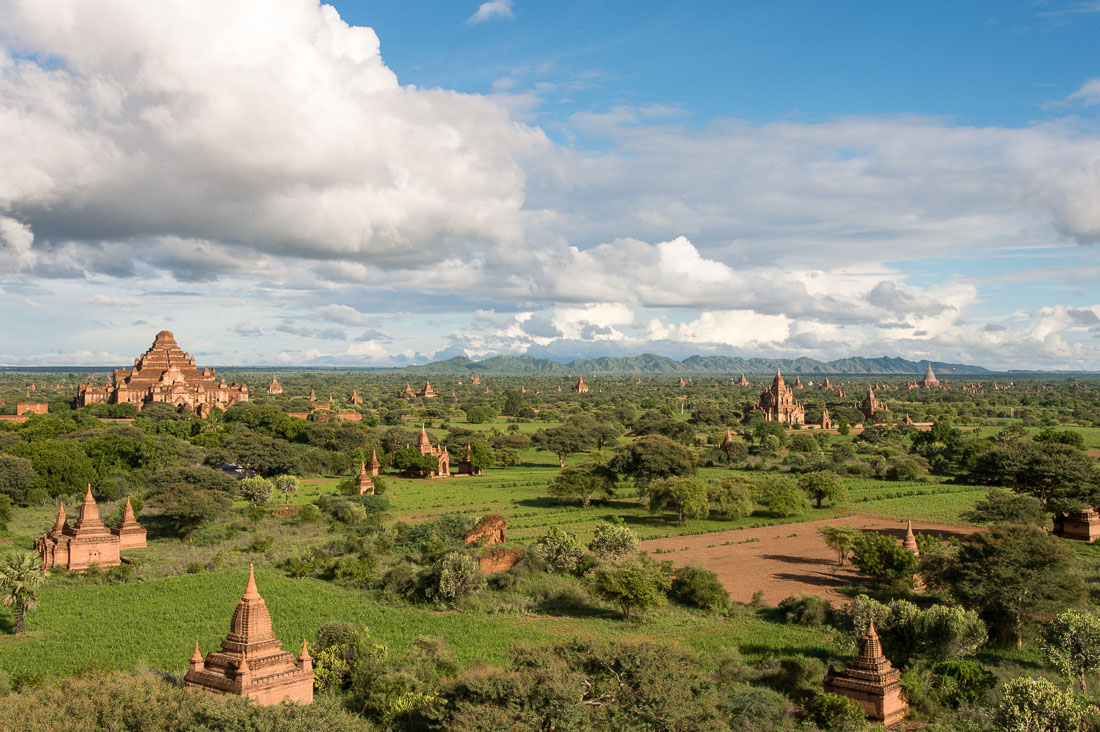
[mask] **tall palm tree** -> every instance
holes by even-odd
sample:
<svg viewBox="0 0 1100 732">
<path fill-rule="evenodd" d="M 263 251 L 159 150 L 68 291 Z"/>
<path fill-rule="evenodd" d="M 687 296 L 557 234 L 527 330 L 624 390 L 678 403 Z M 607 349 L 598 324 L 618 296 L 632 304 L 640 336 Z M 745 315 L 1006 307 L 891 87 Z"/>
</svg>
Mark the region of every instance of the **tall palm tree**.
<svg viewBox="0 0 1100 732">
<path fill-rule="evenodd" d="M 15 616 L 15 634 L 20 635 L 25 633 L 25 614 L 37 608 L 35 592 L 49 576 L 47 571 L 41 568 L 41 560 L 35 552 L 24 552 L 4 557 L 0 562 L 0 603 L 14 608 Z"/>
</svg>

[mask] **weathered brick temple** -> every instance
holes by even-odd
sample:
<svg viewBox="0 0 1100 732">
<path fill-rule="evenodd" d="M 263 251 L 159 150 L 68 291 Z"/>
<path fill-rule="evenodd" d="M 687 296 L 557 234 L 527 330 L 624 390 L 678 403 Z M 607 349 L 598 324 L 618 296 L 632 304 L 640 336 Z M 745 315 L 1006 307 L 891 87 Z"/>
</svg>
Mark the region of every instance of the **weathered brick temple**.
<svg viewBox="0 0 1100 732">
<path fill-rule="evenodd" d="M 197 643 L 184 681 L 188 689 L 207 693 L 240 696 L 252 699 L 262 705 L 276 705 L 285 700 L 301 704 L 310 704 L 313 699 L 314 674 L 310 657 L 304 640 L 298 657 L 282 649 L 280 640 L 273 634 L 270 614 L 256 587 L 253 570 L 251 566 L 245 591 L 233 614 L 229 633 L 221 643 L 221 651 L 210 652 L 203 659 Z"/>
<path fill-rule="evenodd" d="M 805 424 L 805 410 L 803 405 L 795 400 L 793 389 L 786 384 L 778 368 L 772 385 L 762 393 L 756 409 L 763 412 L 765 420 L 770 421 L 784 422 L 790 424 Z"/>
<path fill-rule="evenodd" d="M 59 512 L 54 526 L 47 534 L 35 540 L 34 547 L 41 557 L 44 569 L 62 568 L 72 571 L 84 571 L 93 565 L 104 567 L 118 566 L 121 562 L 120 552 L 128 549 L 146 547 L 146 530 L 139 526 L 128 497 L 120 525 L 115 528 L 109 528 L 102 522 L 89 485 L 75 525 L 71 527 L 67 522 L 63 504 L 59 504 Z"/>
<path fill-rule="evenodd" d="M 848 697 L 857 702 L 869 718 L 888 726 L 903 719 L 908 709 L 908 702 L 903 698 L 899 681 L 900 673 L 884 655 L 879 638 L 872 620 L 866 635 L 861 639 L 859 656 L 845 669 L 837 671 L 830 665 L 824 680 L 824 691 Z"/>
<path fill-rule="evenodd" d="M 103 385 L 81 384 L 78 389 L 77 407 L 103 403 L 108 404 L 131 403 L 140 409 L 147 403 L 162 402 L 177 406 L 187 406 L 204 416 L 214 406 L 224 408 L 237 402 L 248 401 L 248 387 L 244 384 L 227 385 L 224 378 L 218 383 L 213 368 L 198 369 L 192 356 L 179 348 L 171 331 L 161 331 L 150 348 L 135 360 L 133 369 L 115 369 L 112 374 L 112 383 Z"/>
</svg>

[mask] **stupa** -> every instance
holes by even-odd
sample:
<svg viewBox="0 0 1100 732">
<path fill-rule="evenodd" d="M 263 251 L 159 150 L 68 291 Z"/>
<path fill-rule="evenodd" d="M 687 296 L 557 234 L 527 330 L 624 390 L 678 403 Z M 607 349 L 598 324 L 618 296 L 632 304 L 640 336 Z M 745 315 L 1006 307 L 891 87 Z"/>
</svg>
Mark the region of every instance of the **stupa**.
<svg viewBox="0 0 1100 732">
<path fill-rule="evenodd" d="M 59 511 L 54 525 L 48 533 L 34 541 L 34 548 L 41 556 L 43 569 L 62 568 L 72 571 L 86 571 L 90 566 L 109 567 L 121 565 L 120 550 L 146 547 L 146 531 L 138 524 L 128 498 L 120 526 L 114 529 L 108 528 L 101 519 L 89 485 L 74 526 L 68 526 L 63 503 L 59 504 Z"/>
<path fill-rule="evenodd" d="M 883 654 L 879 638 L 871 620 L 868 631 L 861 641 L 859 655 L 845 670 L 837 671 L 830 665 L 824 680 L 824 691 L 847 697 L 857 702 L 869 718 L 888 726 L 905 718 L 909 703 L 901 696 L 900 673 Z"/>
<path fill-rule="evenodd" d="M 270 614 L 256 586 L 253 570 L 251 566 L 245 591 L 232 616 L 230 630 L 219 651 L 210 652 L 203 659 L 197 641 L 184 683 L 189 690 L 208 693 L 247 697 L 262 705 L 275 705 L 287 700 L 301 704 L 310 704 L 313 699 L 314 672 L 305 641 L 297 659 L 289 652 L 282 649 L 280 640 L 273 634 Z"/>
<path fill-rule="evenodd" d="M 361 465 L 361 470 L 357 478 L 358 495 L 375 495 L 375 487 L 367 468 L 366 464 L 364 461 Z"/>
</svg>

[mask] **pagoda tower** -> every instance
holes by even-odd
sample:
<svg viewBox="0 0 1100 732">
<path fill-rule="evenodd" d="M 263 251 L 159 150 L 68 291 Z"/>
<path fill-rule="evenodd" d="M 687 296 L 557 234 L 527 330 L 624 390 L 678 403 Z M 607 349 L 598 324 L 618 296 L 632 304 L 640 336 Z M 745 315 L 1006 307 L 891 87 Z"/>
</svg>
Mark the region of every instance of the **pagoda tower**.
<svg viewBox="0 0 1100 732">
<path fill-rule="evenodd" d="M 368 466 L 368 471 L 371 476 L 378 476 L 381 472 L 381 464 L 377 457 L 377 453 L 376 448 L 372 450 L 372 458 Z"/>
<path fill-rule="evenodd" d="M 110 529 L 111 534 L 119 537 L 120 542 L 119 547 L 120 551 L 133 548 L 141 548 L 146 546 L 147 531 L 142 527 L 138 523 L 131 504 L 130 498 L 127 497 L 121 522 L 117 528 Z"/>
<path fill-rule="evenodd" d="M 368 474 L 366 463 L 364 461 L 361 465 L 361 470 L 357 478 L 358 495 L 375 495 L 375 487 L 371 478 L 370 474 Z"/>
<path fill-rule="evenodd" d="M 230 630 L 219 651 L 208 653 L 204 660 L 196 642 L 184 683 L 188 689 L 208 693 L 247 697 L 262 705 L 275 705 L 287 700 L 301 704 L 310 704 L 313 699 L 314 672 L 305 642 L 297 659 L 289 652 L 283 650 L 280 641 L 273 633 L 270 614 L 256 587 L 253 570 L 251 566 L 245 591 L 232 616 Z"/>
<path fill-rule="evenodd" d="M 363 400 L 357 393 L 357 390 L 353 388 L 353 391 L 351 395 L 348 400 L 348 403 L 355 405 L 362 404 Z"/>
<path fill-rule="evenodd" d="M 267 389 L 267 393 L 271 395 L 275 395 L 282 394 L 283 390 L 281 384 L 277 381 L 277 377 L 275 373 L 273 373 L 271 382 Z"/>
<path fill-rule="evenodd" d="M 56 521 L 51 530 L 34 542 L 34 549 L 40 554 L 44 569 L 62 567 L 71 571 L 83 571 L 92 566 L 106 567 L 117 566 L 121 563 L 119 549 L 145 546 L 145 530 L 138 525 L 130 505 L 124 513 L 122 524 L 116 529 L 110 529 L 102 522 L 89 484 L 75 524 L 71 527 L 67 523 L 64 508 L 60 503 Z"/>
<path fill-rule="evenodd" d="M 847 697 L 857 702 L 869 718 L 888 726 L 898 722 L 906 716 L 908 704 L 901 694 L 900 673 L 883 654 L 881 644 L 872 619 L 867 634 L 861 639 L 859 656 L 845 670 L 837 671 L 830 665 L 824 680 L 824 691 Z"/>
</svg>

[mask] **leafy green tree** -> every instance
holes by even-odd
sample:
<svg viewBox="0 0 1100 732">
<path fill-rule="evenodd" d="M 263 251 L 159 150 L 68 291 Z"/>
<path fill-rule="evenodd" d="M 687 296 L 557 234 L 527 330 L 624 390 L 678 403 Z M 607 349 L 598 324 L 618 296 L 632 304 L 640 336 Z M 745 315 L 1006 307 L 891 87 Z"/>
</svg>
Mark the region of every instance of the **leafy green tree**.
<svg viewBox="0 0 1100 732">
<path fill-rule="evenodd" d="M 990 489 L 985 499 L 978 501 L 973 508 L 963 513 L 962 517 L 967 522 L 985 525 L 996 525 L 1019 524 L 1040 527 L 1046 525 L 1047 519 L 1041 501 L 1032 495 L 1016 493 L 1002 489 Z"/>
<path fill-rule="evenodd" d="M 225 463 L 235 463 L 266 477 L 281 474 L 300 474 L 302 465 L 298 452 L 288 441 L 249 431 L 232 435 L 224 441 L 220 447 L 210 451 L 206 459 L 206 464 L 215 466 Z"/>
<path fill-rule="evenodd" d="M 1060 689 L 1045 678 L 1019 677 L 1010 680 L 1004 684 L 995 717 L 997 729 L 1003 732 L 1081 732 L 1093 714 L 1071 694 Z"/>
<path fill-rule="evenodd" d="M 665 594 L 671 584 L 670 579 L 656 562 L 640 555 L 595 567 L 585 575 L 586 585 L 595 596 L 618 605 L 625 620 L 629 621 L 636 613 L 644 613 L 650 609 L 663 606 L 666 602 Z"/>
<path fill-rule="evenodd" d="M 670 594 L 677 601 L 688 606 L 718 611 L 726 610 L 730 606 L 729 594 L 713 571 L 694 566 L 678 568 L 673 575 Z"/>
<path fill-rule="evenodd" d="M 415 446 L 396 450 L 391 453 L 393 468 L 408 474 L 427 476 L 438 469 L 439 465 L 438 457 L 422 454 Z"/>
<path fill-rule="evenodd" d="M 181 483 L 169 487 L 149 500 L 148 505 L 155 510 L 174 532 L 177 536 L 188 537 L 202 525 L 211 521 L 227 512 L 231 506 L 231 500 L 223 493 L 211 490 L 197 490 L 186 484 Z"/>
<path fill-rule="evenodd" d="M 697 471 L 698 457 L 694 451 L 662 435 L 646 435 L 618 448 L 608 466 L 613 471 L 621 476 L 632 477 L 641 490 L 650 482 L 664 478 L 693 476 Z"/>
<path fill-rule="evenodd" d="M 0 454 L 0 493 L 9 496 L 14 503 L 22 503 L 25 499 L 26 493 L 34 487 L 37 475 L 30 460 L 12 455 Z"/>
<path fill-rule="evenodd" d="M 546 563 L 547 571 L 561 573 L 572 572 L 577 566 L 584 553 L 584 548 L 574 534 L 563 531 L 556 526 L 551 526 L 547 533 L 527 547 L 531 553 Z"/>
<path fill-rule="evenodd" d="M 237 485 L 237 496 L 248 501 L 250 506 L 265 505 L 270 499 L 274 489 L 272 482 L 262 477 L 251 477 L 240 480 Z"/>
<path fill-rule="evenodd" d="M 13 445 L 9 450 L 11 454 L 29 459 L 37 476 L 34 487 L 44 490 L 51 496 L 61 496 L 82 493 L 86 485 L 94 481 L 96 477 L 94 465 L 84 451 L 80 443 L 75 440 L 51 440 Z"/>
<path fill-rule="evenodd" d="M 860 533 L 854 540 L 852 546 L 852 563 L 862 572 L 880 583 L 901 587 L 911 587 L 918 562 L 917 557 L 900 545 L 897 540 L 891 537 L 875 533 Z"/>
<path fill-rule="evenodd" d="M 829 470 L 822 470 L 803 474 L 798 481 L 798 486 L 810 497 L 816 501 L 816 507 L 821 509 L 823 500 L 827 500 L 835 504 L 847 499 L 847 492 L 842 478 L 834 472 Z"/>
<path fill-rule="evenodd" d="M 470 555 L 459 552 L 450 552 L 441 560 L 438 575 L 433 594 L 446 600 L 453 601 L 477 592 L 484 588 L 486 584 L 485 576 L 480 572 L 477 560 Z"/>
<path fill-rule="evenodd" d="M 1043 638 L 1041 643 L 1044 659 L 1064 677 L 1070 681 L 1079 682 L 1083 691 L 1087 691 L 1087 676 L 1100 671 L 1100 619 L 1095 615 L 1071 609 L 1063 612 L 1044 626 Z"/>
<path fill-rule="evenodd" d="M 928 570 L 937 585 L 946 587 L 965 606 L 978 610 L 989 625 L 1020 647 L 1024 625 L 1041 613 L 1062 609 L 1079 601 L 1084 593 L 1084 583 L 1076 569 L 1072 551 L 1056 538 L 1034 526 L 993 526 L 988 532 L 975 533 L 964 540 L 953 560 L 930 566 Z"/>
<path fill-rule="evenodd" d="M 936 678 L 936 686 L 942 699 L 952 706 L 957 707 L 963 704 L 972 705 L 979 703 L 996 684 L 997 679 L 995 675 L 983 667 L 977 661 L 952 659 L 939 662 L 931 669 Z"/>
<path fill-rule="evenodd" d="M 861 533 L 857 528 L 843 526 L 825 526 L 818 529 L 828 547 L 836 552 L 838 557 L 838 564 L 842 566 L 846 565 L 856 540 Z"/>
<path fill-rule="evenodd" d="M 797 515 L 809 509 L 810 504 L 805 494 L 793 479 L 782 477 L 769 477 L 759 482 L 756 487 L 755 498 L 769 513 L 776 517 L 787 518 Z"/>
<path fill-rule="evenodd" d="M 495 459 L 493 451 L 488 445 L 480 441 L 470 443 L 470 454 L 472 466 L 476 470 L 482 471 L 492 465 Z"/>
<path fill-rule="evenodd" d="M 279 475 L 274 480 L 274 489 L 278 492 L 284 494 L 285 503 L 289 504 L 289 497 L 297 492 L 300 484 L 298 478 L 292 475 Z"/>
<path fill-rule="evenodd" d="M 1094 459 L 1074 447 L 1059 443 L 1041 443 L 1025 440 L 996 446 L 978 456 L 969 472 L 969 480 L 976 483 L 1006 487 L 1016 492 L 1030 494 L 1040 500 L 1046 510 L 1053 512 L 1079 510 L 1083 503 L 1100 503 L 1100 474 Z"/>
<path fill-rule="evenodd" d="M 25 633 L 25 615 L 37 608 L 36 592 L 50 575 L 41 568 L 41 561 L 36 552 L 20 552 L 10 554 L 0 559 L 0 603 L 13 608 L 15 623 L 14 631 L 17 636 Z"/>
<path fill-rule="evenodd" d="M 593 539 L 589 542 L 588 547 L 594 554 L 604 559 L 617 559 L 632 554 L 637 550 L 639 542 L 637 534 L 622 523 L 599 522 L 595 529 Z"/>
<path fill-rule="evenodd" d="M 654 512 L 665 510 L 671 510 L 677 513 L 678 525 L 684 525 L 685 515 L 701 518 L 706 517 L 709 507 L 707 499 L 707 486 L 701 479 L 694 477 L 668 477 L 647 483 L 645 490 L 649 504 L 649 511 Z"/>
<path fill-rule="evenodd" d="M 564 468 L 566 460 L 570 455 L 588 450 L 594 442 L 591 435 L 583 429 L 570 425 L 563 425 L 556 427 L 539 430 L 532 438 L 534 444 L 540 448 L 556 454 L 559 459 L 560 467 Z"/>
<path fill-rule="evenodd" d="M 751 515 L 754 505 L 752 495 L 753 486 L 751 482 L 738 476 L 724 476 L 707 485 L 707 500 L 710 515 L 716 514 L 730 520 L 735 520 Z"/>
</svg>

